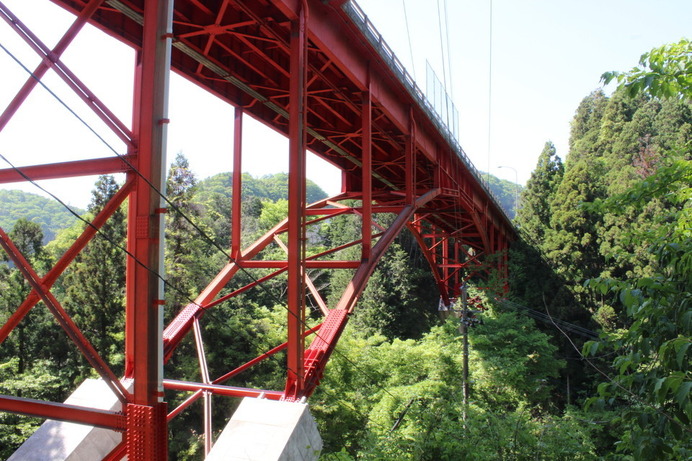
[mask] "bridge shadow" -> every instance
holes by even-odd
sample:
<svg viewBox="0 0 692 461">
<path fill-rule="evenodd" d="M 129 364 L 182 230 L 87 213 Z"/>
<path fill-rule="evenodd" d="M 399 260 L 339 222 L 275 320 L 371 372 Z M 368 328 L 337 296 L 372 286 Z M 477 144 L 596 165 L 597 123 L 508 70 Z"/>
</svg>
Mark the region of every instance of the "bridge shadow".
<svg viewBox="0 0 692 461">
<path fill-rule="evenodd" d="M 548 402 L 560 409 L 572 404 L 579 404 L 580 399 L 593 391 L 594 371 L 581 356 L 579 352 L 586 341 L 597 339 L 598 326 L 591 313 L 570 290 L 570 282 L 554 271 L 536 248 L 523 241 L 513 242 L 509 257 L 509 281 L 510 291 L 506 297 L 498 296 L 489 302 L 493 305 L 492 315 L 487 315 L 482 325 L 470 330 L 469 340 L 480 361 L 490 365 L 483 370 L 498 380 L 499 386 L 507 385 L 508 377 L 519 363 L 523 363 L 525 376 L 517 379 L 528 386 L 522 390 L 530 400 Z M 541 367 L 541 359 L 546 367 L 561 365 L 549 379 L 544 377 L 549 371 Z M 546 335 L 551 346 L 547 347 L 538 336 L 533 335 L 537 330 Z M 530 382 L 534 374 L 535 382 Z"/>
</svg>

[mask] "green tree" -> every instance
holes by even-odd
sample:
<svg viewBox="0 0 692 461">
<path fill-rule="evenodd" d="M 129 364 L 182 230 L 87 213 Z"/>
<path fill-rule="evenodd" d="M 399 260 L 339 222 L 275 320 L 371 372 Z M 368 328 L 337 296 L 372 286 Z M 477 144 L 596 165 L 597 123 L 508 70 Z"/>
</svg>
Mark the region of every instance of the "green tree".
<svg viewBox="0 0 692 461">
<path fill-rule="evenodd" d="M 194 200 L 197 189 L 196 177 L 189 167 L 189 162 L 182 153 L 178 153 L 170 167 L 167 179 L 167 198 L 173 204 L 166 216 L 165 247 L 166 294 L 167 312 L 173 315 L 194 298 L 211 276 L 211 268 L 208 267 L 209 257 L 215 250 L 210 242 L 206 241 L 195 226 L 200 228 L 207 235 L 212 232 L 201 222 L 201 207 Z"/>
<path fill-rule="evenodd" d="M 655 48 L 641 56 L 639 63 L 640 67 L 634 67 L 628 72 L 609 71 L 603 74 L 601 78 L 605 84 L 615 80 L 625 89 L 630 96 L 635 96 L 643 92 L 662 98 L 690 98 L 692 94 L 692 41 L 682 38 L 679 42 L 665 45 Z"/>
<path fill-rule="evenodd" d="M 414 264 L 399 242 L 394 242 L 379 262 L 376 270 L 371 276 L 354 312 L 353 323 L 360 330 L 366 333 L 378 333 L 390 338 L 417 338 L 428 331 L 433 322 L 440 293 L 427 287 L 435 286 L 429 268 Z"/>
<path fill-rule="evenodd" d="M 17 327 L 6 346 L 7 357 L 17 357 L 17 373 L 22 374 L 31 368 L 32 361 L 36 359 L 36 339 L 40 342 L 40 332 L 50 320 L 48 314 L 43 310 L 33 309 Z M 42 245 L 43 233 L 39 224 L 20 218 L 16 222 L 8 236 L 33 269 L 40 273 L 43 265 L 46 261 L 46 256 Z M 7 319 L 11 315 L 30 293 L 31 288 L 28 282 L 19 270 L 3 263 L 0 267 L 0 299 L 2 303 L 2 318 Z M 8 262 L 9 258 L 3 251 L 3 260 Z"/>
<path fill-rule="evenodd" d="M 556 150 L 552 142 L 547 141 L 540 155 L 536 166 L 521 196 L 521 207 L 517 213 L 516 222 L 525 237 L 529 239 L 535 244 L 541 246 L 546 230 L 550 228 L 551 210 L 551 203 L 554 198 L 555 192 L 561 181 L 564 173 L 564 167 L 561 160 L 557 155 Z"/>
<path fill-rule="evenodd" d="M 126 230 L 126 219 L 125 212 L 121 206 L 108 220 L 66 271 L 64 275 L 64 305 L 82 331 L 102 357 L 110 362 L 116 373 L 122 373 L 124 364 L 124 338 L 125 268 L 126 256 L 124 250 Z M 99 176 L 92 194 L 92 199 L 88 207 L 87 220 L 99 212 L 118 190 L 119 186 L 111 175 Z M 75 353 L 72 360 L 77 362 L 71 370 L 74 380 L 84 379 L 90 370 L 83 358 Z"/>
<path fill-rule="evenodd" d="M 689 365 L 692 340 L 692 293 L 690 289 L 692 270 L 692 159 L 689 140 L 673 152 L 668 153 L 673 160 L 631 187 L 629 191 L 595 204 L 591 208 L 617 214 L 619 210 L 633 208 L 641 212 L 653 201 L 664 203 L 662 211 L 652 216 L 653 225 L 628 228 L 629 239 L 641 241 L 655 257 L 651 275 L 624 279 L 596 278 L 589 281 L 588 286 L 605 295 L 611 294 L 615 296 L 611 302 L 622 306 L 627 316 L 627 328 L 604 335 L 603 341 L 585 344 L 584 350 L 588 355 L 612 348 L 617 355 L 613 362 L 614 377 L 599 386 L 599 397 L 589 401 L 619 405 L 619 423 L 626 429 L 617 449 L 638 459 L 688 459 L 692 453 L 692 376 Z M 633 98 L 644 92 L 655 98 L 690 100 L 692 75 L 692 55 L 689 41 L 683 40 L 678 43 L 657 48 L 643 55 L 640 62 L 645 69 L 636 68 L 626 74 L 606 73 L 603 78 L 606 82 L 615 78 Z"/>
<path fill-rule="evenodd" d="M 692 453 L 691 434 L 692 411 L 690 362 L 692 339 L 692 293 L 690 283 L 692 275 L 692 162 L 680 160 L 671 167 L 662 168 L 627 194 L 611 198 L 602 205 L 614 210 L 633 205 L 643 208 L 651 199 L 664 197 L 674 203 L 667 213 L 656 217 L 662 224 L 656 228 L 632 229 L 632 234 L 648 244 L 657 261 L 653 276 L 622 280 L 604 278 L 591 280 L 587 284 L 605 295 L 612 293 L 615 297 L 612 302 L 623 306 L 629 320 L 626 328 L 605 335 L 602 343 L 587 343 L 584 352 L 593 354 L 602 349 L 612 349 L 618 354 L 613 362 L 616 373 L 612 380 L 599 386 L 600 398 L 620 406 L 622 415 L 620 422 L 627 428 L 626 437 L 618 449 L 634 454 L 636 459 L 649 459 L 653 456 L 664 456 L 670 459 L 685 459 Z"/>
<path fill-rule="evenodd" d="M 506 180 L 500 179 L 495 176 L 481 172 L 482 176 L 487 178 L 489 187 L 491 191 L 507 214 L 511 220 L 515 218 L 517 212 L 518 198 L 522 191 L 522 186 Z"/>
<path fill-rule="evenodd" d="M 40 303 L 32 309 L 2 344 L 0 351 L 0 394 L 29 398 L 58 401 L 64 398 L 65 380 L 60 372 L 61 364 L 48 361 L 61 348 L 65 347 L 64 334 L 60 331 L 48 310 Z M 19 218 L 8 235 L 36 271 L 42 273 L 48 258 L 42 245 L 43 235 L 40 224 Z M 4 263 L 0 263 L 0 321 L 4 322 L 24 300 L 30 291 L 30 286 L 18 269 Z M 7 458 L 41 424 L 42 420 L 6 413 L 0 413 L 0 457 Z M 3 259 L 7 259 L 3 252 Z"/>
<path fill-rule="evenodd" d="M 59 231 L 73 224 L 77 219 L 73 213 L 55 200 L 17 190 L 0 190 L 0 226 L 4 229 L 11 229 L 17 220 L 22 218 L 39 224 L 44 236 L 44 244 L 52 240 Z M 71 207 L 75 213 L 81 214 L 85 211 L 78 208 Z"/>
<path fill-rule="evenodd" d="M 589 426 L 579 422 L 580 414 L 573 410 L 563 414 L 551 414 L 546 409 L 554 377 L 563 362 L 554 359 L 555 347 L 550 345 L 547 336 L 537 331 L 530 320 L 497 309 L 486 299 L 487 312 L 485 324 L 471 330 L 472 347 L 471 398 L 465 422 L 461 390 L 462 364 L 462 347 L 456 318 L 434 328 L 417 340 L 387 339 L 381 335 L 358 332 L 356 328 L 348 327 L 327 369 L 323 382 L 311 400 L 312 411 L 316 415 L 325 444 L 323 455 L 326 460 L 366 459 L 438 460 L 443 459 L 596 459 Z"/>
</svg>

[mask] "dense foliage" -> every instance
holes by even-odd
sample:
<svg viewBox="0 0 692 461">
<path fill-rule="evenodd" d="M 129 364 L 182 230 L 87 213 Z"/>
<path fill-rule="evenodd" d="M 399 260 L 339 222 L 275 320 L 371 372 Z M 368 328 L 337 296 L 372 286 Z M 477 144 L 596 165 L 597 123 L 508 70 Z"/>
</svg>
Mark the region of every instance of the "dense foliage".
<svg viewBox="0 0 692 461">
<path fill-rule="evenodd" d="M 692 374 L 688 366 L 692 340 L 692 98 L 692 44 L 685 39 L 678 43 L 659 47 L 642 56 L 639 66 L 626 73 L 607 72 L 602 77 L 605 82 L 616 80 L 621 84 L 611 97 L 597 90 L 582 101 L 573 120 L 569 154 L 563 172 L 548 180 L 544 155 L 527 187 L 517 221 L 531 245 L 517 248 L 515 257 L 522 262 L 531 261 L 557 275 L 537 286 L 549 300 L 543 303 L 563 317 L 579 305 L 588 311 L 601 331 L 601 340 L 582 345 L 589 366 L 582 371 L 592 375 L 589 381 L 602 383 L 588 393 L 587 408 L 608 410 L 601 418 L 620 431 L 611 459 L 688 459 L 692 452 Z M 551 301 L 549 294 L 558 283 L 568 287 L 573 299 L 557 296 Z M 527 281 L 517 264 L 516 280 Z M 529 299 L 532 294 L 524 292 L 521 299 Z"/>
<path fill-rule="evenodd" d="M 622 83 L 610 97 L 599 89 L 582 100 L 572 121 L 569 153 L 563 163 L 551 142 L 546 144 L 522 195 L 515 220 L 524 238 L 511 248 L 510 298 L 543 314 L 547 322 L 539 325 L 495 294 L 469 283 L 470 294 L 483 308 L 481 323 L 470 329 L 469 402 L 463 402 L 463 349 L 458 317 L 437 318 L 438 293 L 415 239 L 405 232 L 398 236 L 377 267 L 326 370 L 325 377 L 310 403 L 324 440 L 324 460 L 574 460 L 689 459 L 692 454 L 690 421 L 692 414 L 690 362 L 692 322 L 692 106 L 689 87 L 691 44 L 686 40 L 650 51 L 642 57 L 641 66 L 627 73 L 606 73 L 604 79 Z M 227 261 L 230 238 L 232 176 L 226 172 L 199 182 L 180 153 L 170 167 L 166 191 L 171 204 L 166 220 L 166 319 L 174 317 Z M 125 214 L 120 208 L 52 289 L 109 364 L 122 373 L 123 282 Z M 58 328 L 47 309 L 39 303 L 0 347 L 0 393 L 59 401 L 93 372 Z M 258 289 L 249 290 L 209 310 L 201 321 L 211 376 L 217 376 L 284 341 L 286 311 L 280 300 L 286 280 L 280 275 Z M 286 216 L 287 176 L 282 174 L 259 178 L 243 175 L 242 244 L 251 242 Z M 85 222 L 70 224 L 47 246 L 40 220 L 14 219 L 9 235 L 40 274 L 64 253 Z M 203 460 L 201 404 L 197 402 L 170 422 L 170 459 Z M 344 244 L 358 238 L 358 217 L 343 215 L 326 220 L 309 237 L 313 249 Z M 0 263 L 0 322 L 4 322 L 28 294 L 28 285 L 10 263 Z M 41 422 L 0 412 L 0 457 L 7 457 Z M 279 353 L 226 385 L 283 387 L 284 357 Z M 188 337 L 165 367 L 166 376 L 201 381 L 195 343 Z M 308 275 L 332 306 L 350 279 L 351 273 L 311 269 Z M 90 220 L 119 188 L 110 176 L 98 180 L 85 219 Z M 215 396 L 213 410 L 217 435 L 238 402 Z M 515 185 L 494 179 L 490 182 L 502 204 L 512 209 Z M 236 278 L 224 294 L 266 274 L 266 270 L 253 269 Z M 587 342 L 558 326 L 572 325 L 571 331 L 599 330 L 600 340 Z M 325 193 L 312 183 L 308 184 L 308 202 L 325 198 Z M 187 396 L 166 392 L 171 409 Z M 344 248 L 344 257 L 358 257 L 359 247 Z M 314 305 L 307 319 L 312 323 L 321 317 Z M 275 255 L 268 249 L 262 256 L 271 260 Z"/>
<path fill-rule="evenodd" d="M 40 224 L 44 237 L 43 244 L 53 240 L 59 231 L 73 224 L 76 220 L 74 214 L 67 210 L 62 205 L 51 199 L 37 195 L 16 190 L 0 190 L 0 226 L 4 229 L 11 229 L 16 221 L 21 218 Z M 78 214 L 82 214 L 84 210 L 72 207 L 73 211 Z"/>
<path fill-rule="evenodd" d="M 510 181 L 498 178 L 496 176 L 481 172 L 482 178 L 487 180 L 491 192 L 498 203 L 509 217 L 512 219 L 516 216 L 517 210 L 518 199 L 523 190 L 523 186 Z"/>
</svg>

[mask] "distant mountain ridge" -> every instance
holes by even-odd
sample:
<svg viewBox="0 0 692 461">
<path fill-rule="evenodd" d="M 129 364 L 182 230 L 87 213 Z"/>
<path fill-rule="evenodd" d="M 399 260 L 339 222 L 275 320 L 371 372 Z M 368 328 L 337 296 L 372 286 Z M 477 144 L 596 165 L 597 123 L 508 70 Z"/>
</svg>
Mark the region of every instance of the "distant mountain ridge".
<svg viewBox="0 0 692 461">
<path fill-rule="evenodd" d="M 53 240 L 59 231 L 71 226 L 77 219 L 72 213 L 59 203 L 51 199 L 39 195 L 16 190 L 0 190 L 0 227 L 7 232 L 11 231 L 16 221 L 22 217 L 41 225 L 44 235 L 44 243 Z M 85 210 L 75 207 L 70 208 L 79 215 L 84 214 Z"/>
<path fill-rule="evenodd" d="M 494 175 L 481 172 L 482 177 L 484 178 L 488 177 L 488 183 L 491 191 L 509 218 L 513 220 L 516 215 L 516 210 L 517 202 L 524 188 L 522 185 L 506 180 L 498 178 Z"/>
<path fill-rule="evenodd" d="M 40 224 L 44 233 L 44 243 L 50 242 L 63 229 L 70 227 L 77 219 L 74 215 L 58 202 L 42 196 L 17 190 L 0 190 L 0 227 L 7 232 L 11 231 L 16 221 L 22 217 Z M 259 178 L 255 178 L 245 172 L 243 176 L 244 188 L 244 194 L 262 199 L 268 199 L 273 201 L 287 198 L 287 173 L 280 173 Z M 501 180 L 491 175 L 490 187 L 511 219 L 515 216 L 514 195 L 515 187 L 519 188 L 518 192 L 520 195 L 522 187 L 505 180 Z M 199 193 L 202 197 L 211 193 L 227 196 L 230 192 L 231 178 L 231 173 L 221 173 L 199 182 Z M 308 181 L 307 187 L 308 203 L 327 197 L 327 194 L 312 181 Z M 79 215 L 85 214 L 85 210 L 75 207 L 70 207 Z"/>
</svg>

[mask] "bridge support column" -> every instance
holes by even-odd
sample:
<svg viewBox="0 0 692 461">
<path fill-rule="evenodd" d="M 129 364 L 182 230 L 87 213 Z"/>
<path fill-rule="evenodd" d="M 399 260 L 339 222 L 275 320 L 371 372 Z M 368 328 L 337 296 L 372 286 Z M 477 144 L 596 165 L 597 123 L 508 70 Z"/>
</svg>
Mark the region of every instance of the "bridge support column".
<svg viewBox="0 0 692 461">
<path fill-rule="evenodd" d="M 289 126 L 288 245 L 287 267 L 288 271 L 287 303 L 288 307 L 287 328 L 288 332 L 287 363 L 287 380 L 285 396 L 288 400 L 300 398 L 304 387 L 304 367 L 303 363 L 304 347 L 303 333 L 305 321 L 305 239 L 306 179 L 306 131 L 305 133 L 307 95 L 306 84 L 307 62 L 307 2 L 303 2 L 298 19 L 292 22 L 291 27 L 290 45 L 291 49 L 290 64 L 291 75 L 289 101 Z"/>
<path fill-rule="evenodd" d="M 258 461 L 299 460 L 308 461 L 317 460 L 322 447 L 322 441 L 315 422 L 309 411 L 308 405 L 297 402 L 273 401 L 264 399 L 244 398 L 207 457 L 205 461 L 238 460 Z"/>
<path fill-rule="evenodd" d="M 163 351 L 162 347 L 163 313 L 163 284 L 159 276 L 163 271 L 163 240 L 162 195 L 165 191 L 165 156 L 172 27 L 173 0 L 152 0 L 145 2 L 142 46 L 136 66 L 133 123 L 137 153 L 136 172 L 129 174 L 135 177 L 135 189 L 129 199 L 127 247 L 130 256 L 127 260 L 125 356 L 126 377 L 133 379 L 133 394 L 125 408 L 127 423 L 125 438 L 126 452 L 130 461 L 140 460 L 155 461 L 167 459 L 167 439 L 166 406 L 163 400 Z"/>
<path fill-rule="evenodd" d="M 241 222 L 242 214 L 242 132 L 243 110 L 237 107 L 234 112 L 234 131 L 233 154 L 232 195 L 232 212 L 231 235 L 231 255 L 234 260 L 238 260 L 241 256 L 241 232 L 242 226 Z"/>
<path fill-rule="evenodd" d="M 370 78 L 368 69 L 367 88 L 363 95 L 362 110 L 362 218 L 362 259 L 366 260 L 370 259 L 372 243 L 372 119 L 372 99 L 370 89 Z"/>
</svg>

